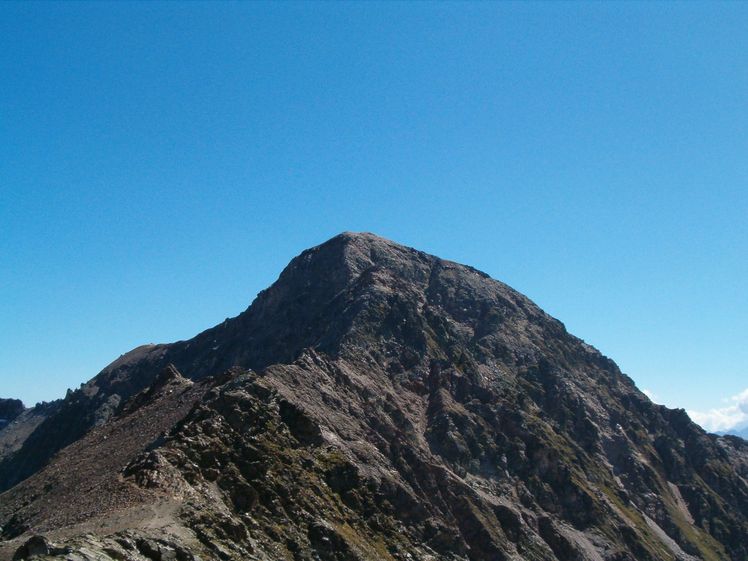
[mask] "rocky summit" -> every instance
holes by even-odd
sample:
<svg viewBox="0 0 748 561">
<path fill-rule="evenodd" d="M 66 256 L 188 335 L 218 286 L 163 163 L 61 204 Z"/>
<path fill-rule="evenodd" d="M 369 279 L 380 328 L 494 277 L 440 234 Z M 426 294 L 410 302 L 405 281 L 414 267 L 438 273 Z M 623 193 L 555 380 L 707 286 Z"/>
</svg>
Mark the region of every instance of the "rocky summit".
<svg viewBox="0 0 748 561">
<path fill-rule="evenodd" d="M 247 311 L 186 341 L 135 348 L 60 401 L 29 408 L 0 401 L 5 421 L 0 429 L 0 553 L 2 559 L 131 560 L 402 561 L 748 561 L 748 443 L 737 437 L 708 435 L 682 411 L 653 404 L 618 367 L 516 291 L 478 271 L 371 235 L 344 233 L 294 258 L 271 287 L 259 294 Z"/>
</svg>

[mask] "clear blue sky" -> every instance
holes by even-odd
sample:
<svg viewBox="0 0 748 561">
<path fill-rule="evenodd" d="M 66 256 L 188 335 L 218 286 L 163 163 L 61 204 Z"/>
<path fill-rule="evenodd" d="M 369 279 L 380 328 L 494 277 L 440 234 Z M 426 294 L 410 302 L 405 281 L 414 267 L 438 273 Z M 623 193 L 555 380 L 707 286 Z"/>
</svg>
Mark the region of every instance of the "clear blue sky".
<svg viewBox="0 0 748 561">
<path fill-rule="evenodd" d="M 3 3 L 0 11 L 0 395 L 34 401 L 58 398 L 136 344 L 184 339 L 243 310 L 295 254 L 344 230 L 369 231 L 479 268 L 527 294 L 579 336 L 601 349 L 661 402 L 702 412 L 741 405 L 725 399 L 748 388 L 748 31 L 748 4 L 704 3 L 263 4 L 259 3 Z"/>
</svg>

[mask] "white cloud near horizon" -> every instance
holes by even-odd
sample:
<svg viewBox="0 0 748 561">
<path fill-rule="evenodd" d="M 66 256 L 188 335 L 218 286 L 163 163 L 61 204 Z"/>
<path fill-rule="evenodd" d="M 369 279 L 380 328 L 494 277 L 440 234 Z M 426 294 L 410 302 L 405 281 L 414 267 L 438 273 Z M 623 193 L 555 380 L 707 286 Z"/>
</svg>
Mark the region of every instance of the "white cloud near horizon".
<svg viewBox="0 0 748 561">
<path fill-rule="evenodd" d="M 712 409 L 707 412 L 687 411 L 690 418 L 709 432 L 719 432 L 745 428 L 748 424 L 748 387 L 740 393 L 725 400 L 729 404 L 724 407 Z"/>
<path fill-rule="evenodd" d="M 650 390 L 650 389 L 645 388 L 641 390 L 652 402 L 657 403 L 659 402 L 657 397 L 655 393 Z"/>
</svg>

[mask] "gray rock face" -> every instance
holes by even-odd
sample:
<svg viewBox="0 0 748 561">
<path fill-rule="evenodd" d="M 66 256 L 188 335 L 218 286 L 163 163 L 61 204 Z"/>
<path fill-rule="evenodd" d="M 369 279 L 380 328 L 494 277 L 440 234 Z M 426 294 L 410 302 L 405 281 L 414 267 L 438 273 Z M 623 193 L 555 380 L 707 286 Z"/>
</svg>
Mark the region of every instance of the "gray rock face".
<svg viewBox="0 0 748 561">
<path fill-rule="evenodd" d="M 244 313 L 185 342 L 141 347 L 123 356 L 70 396 L 0 466 L 0 523 L 9 556 L 33 534 L 49 535 L 47 558 L 93 555 L 121 559 L 199 557 L 203 559 L 373 560 L 721 560 L 746 561 L 748 551 L 748 444 L 737 438 L 707 435 L 682 412 L 652 404 L 611 361 L 577 338 L 521 294 L 475 270 L 366 234 L 343 234 L 298 256 Z"/>
</svg>

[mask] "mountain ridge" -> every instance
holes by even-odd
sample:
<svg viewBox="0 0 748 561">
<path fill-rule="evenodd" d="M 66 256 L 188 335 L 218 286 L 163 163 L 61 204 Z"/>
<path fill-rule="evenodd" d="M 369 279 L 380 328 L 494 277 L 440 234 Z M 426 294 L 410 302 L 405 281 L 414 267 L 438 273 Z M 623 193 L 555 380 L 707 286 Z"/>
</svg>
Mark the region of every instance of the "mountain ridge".
<svg viewBox="0 0 748 561">
<path fill-rule="evenodd" d="M 143 389 L 151 381 L 147 373 L 158 371 L 171 361 L 192 377 L 202 377 L 208 373 L 238 365 L 254 368 L 265 366 L 270 363 L 289 361 L 304 348 L 318 343 L 307 338 L 288 346 L 289 333 L 266 332 L 260 342 L 247 349 L 245 343 L 216 359 L 214 339 L 218 336 L 229 337 L 229 341 L 221 344 L 237 347 L 237 342 L 230 340 L 231 332 L 244 331 L 256 332 L 264 317 L 273 313 L 273 302 L 283 299 L 283 295 L 304 285 L 306 276 L 323 276 L 331 270 L 337 272 L 331 283 L 312 296 L 313 302 L 329 299 L 349 281 L 362 272 L 368 259 L 366 252 L 374 250 L 385 257 L 395 251 L 461 268 L 488 279 L 488 275 L 472 268 L 439 258 L 368 233 L 343 232 L 321 244 L 304 251 L 293 259 L 269 288 L 261 291 L 247 309 L 241 313 L 189 339 L 166 344 L 144 344 L 127 352 L 102 369 L 99 374 L 66 397 L 68 416 L 77 418 L 78 422 L 50 423 L 48 437 L 43 430 L 33 438 L 29 446 L 13 462 L 3 462 L 0 455 L 0 491 L 18 482 L 38 469 L 61 447 L 72 442 L 93 426 L 106 420 L 120 403 L 122 396 L 127 397 Z M 142 370 L 143 374 L 118 375 L 132 367 Z M 517 296 L 522 296 L 505 285 L 498 283 Z M 56 434 L 64 426 L 66 435 Z M 40 456 L 38 450 L 49 451 Z M 200 349 L 195 357 L 195 346 Z M 528 306 L 535 306 L 527 299 Z"/>
<path fill-rule="evenodd" d="M 120 357 L 58 405 L 0 464 L 0 525 L 8 548 L 34 533 L 48 533 L 71 548 L 115 548 L 120 556 L 131 542 L 138 554 L 159 549 L 224 559 L 485 559 L 686 560 L 747 559 L 748 447 L 741 441 L 709 435 L 691 422 L 684 411 L 653 405 L 617 366 L 515 290 L 481 272 L 369 234 L 344 233 L 295 257 L 271 286 L 260 293 L 244 312 L 186 341 L 139 347 Z M 116 428 L 136 422 L 144 408 L 171 403 L 186 391 L 193 392 L 136 450 L 123 439 L 116 465 L 102 465 L 103 477 L 128 497 L 141 497 L 113 508 L 63 509 L 63 514 L 47 511 L 39 497 L 75 495 L 78 482 L 60 478 L 77 454 L 90 458 L 126 433 Z M 123 512 L 158 504 L 173 505 L 168 524 L 160 529 L 119 523 Z M 87 524 L 96 519 L 110 532 L 88 539 L 64 529 Z M 74 503 L 97 504 L 91 490 Z M 158 389 L 175 383 L 171 394 Z"/>
</svg>

